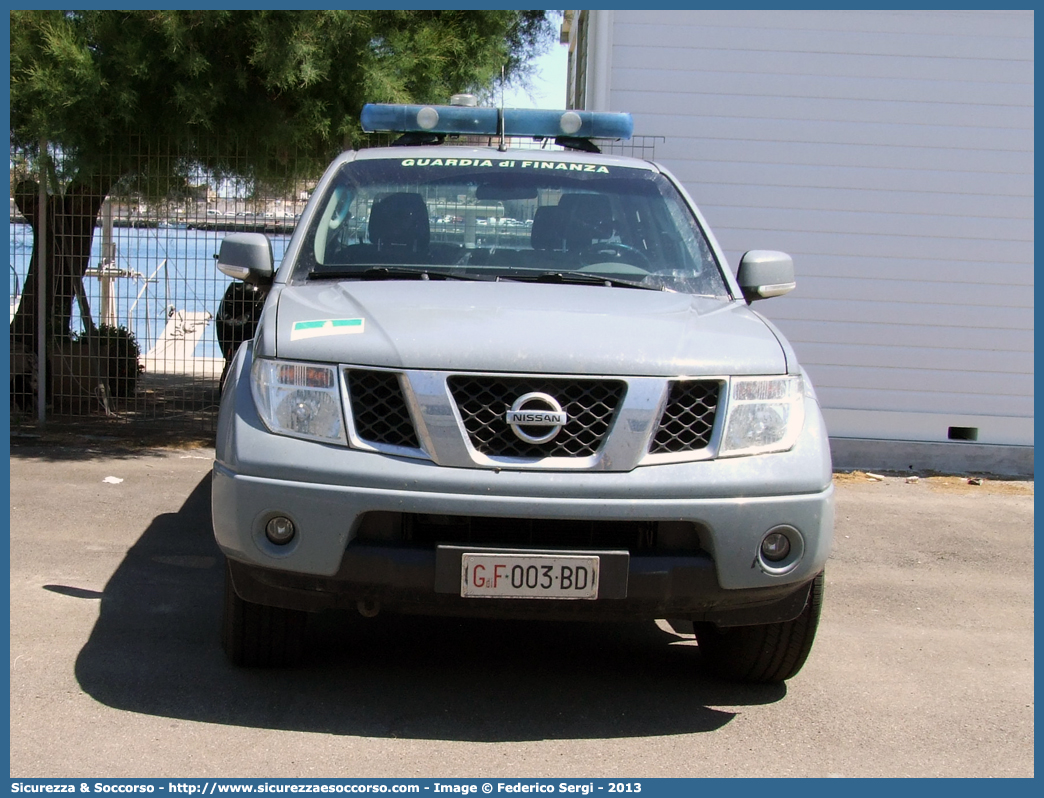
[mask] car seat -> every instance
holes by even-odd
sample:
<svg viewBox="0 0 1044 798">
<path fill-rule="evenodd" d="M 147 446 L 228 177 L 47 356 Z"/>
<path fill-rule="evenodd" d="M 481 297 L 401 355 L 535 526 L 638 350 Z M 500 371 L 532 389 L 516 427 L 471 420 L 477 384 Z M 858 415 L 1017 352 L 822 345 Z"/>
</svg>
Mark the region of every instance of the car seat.
<svg viewBox="0 0 1044 798">
<path fill-rule="evenodd" d="M 558 206 L 543 206 L 536 209 L 530 234 L 531 247 L 535 250 L 550 251 L 566 249 L 566 241 L 564 225 L 565 215 L 562 208 Z"/>
<path fill-rule="evenodd" d="M 595 242 L 607 240 L 613 236 L 614 226 L 611 204 L 607 196 L 593 194 L 566 194 L 561 197 L 558 207 L 564 214 L 563 225 L 567 248 L 572 251 L 587 249 Z"/>
<path fill-rule="evenodd" d="M 373 203 L 368 224 L 368 238 L 375 251 L 375 260 L 384 263 L 399 263 L 424 262 L 427 258 L 430 241 L 430 229 L 427 206 L 422 196 L 416 193 L 402 192 L 385 196 Z"/>
</svg>

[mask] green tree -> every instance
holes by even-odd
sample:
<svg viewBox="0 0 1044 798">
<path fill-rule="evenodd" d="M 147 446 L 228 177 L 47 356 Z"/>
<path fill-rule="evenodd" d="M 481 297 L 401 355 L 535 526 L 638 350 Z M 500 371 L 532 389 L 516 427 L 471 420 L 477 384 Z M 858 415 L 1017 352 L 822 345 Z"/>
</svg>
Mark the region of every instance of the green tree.
<svg viewBox="0 0 1044 798">
<path fill-rule="evenodd" d="M 550 41 L 551 24 L 544 11 L 11 11 L 11 144 L 33 158 L 42 139 L 61 154 L 61 174 L 52 169 L 46 208 L 39 207 L 39 188 L 34 177 L 12 178 L 12 196 L 34 231 L 34 248 L 20 306 L 12 323 L 12 347 L 35 350 L 37 252 L 44 247 L 50 274 L 48 337 L 69 336 L 74 287 L 88 266 L 95 222 L 105 198 L 121 179 L 180 180 L 199 170 L 260 181 L 326 160 L 336 150 L 360 143 L 359 113 L 365 102 L 445 102 L 456 91 L 488 92 L 503 78 L 509 83 L 525 80 L 532 58 Z M 182 158 L 156 157 L 170 152 L 170 142 L 177 142 Z M 37 235 L 46 212 L 46 241 Z"/>
</svg>

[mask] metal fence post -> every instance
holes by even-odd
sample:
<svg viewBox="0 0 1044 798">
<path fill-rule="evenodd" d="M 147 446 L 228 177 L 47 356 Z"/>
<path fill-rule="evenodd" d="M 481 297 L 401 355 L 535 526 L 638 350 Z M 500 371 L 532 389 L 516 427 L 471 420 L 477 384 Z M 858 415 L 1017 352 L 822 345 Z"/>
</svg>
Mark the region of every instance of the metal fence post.
<svg viewBox="0 0 1044 798">
<path fill-rule="evenodd" d="M 41 137 L 40 149 L 39 207 L 37 237 L 38 235 L 37 264 L 38 270 L 37 295 L 37 424 L 43 426 L 46 421 L 47 350 L 46 331 L 48 292 L 46 245 L 47 247 L 47 218 L 48 214 L 47 193 L 47 141 Z"/>
<path fill-rule="evenodd" d="M 106 198 L 102 206 L 102 237 L 100 262 L 98 267 L 100 294 L 100 324 L 114 327 L 118 324 L 116 310 L 116 300 L 113 290 L 113 281 L 116 274 L 115 246 L 113 242 L 113 220 L 111 200 Z"/>
</svg>

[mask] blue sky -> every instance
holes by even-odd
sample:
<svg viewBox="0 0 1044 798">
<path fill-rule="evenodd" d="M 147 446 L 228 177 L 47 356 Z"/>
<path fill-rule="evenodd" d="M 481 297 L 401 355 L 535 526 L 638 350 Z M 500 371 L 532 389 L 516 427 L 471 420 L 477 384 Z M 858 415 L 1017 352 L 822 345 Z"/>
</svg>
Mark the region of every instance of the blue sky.
<svg viewBox="0 0 1044 798">
<path fill-rule="evenodd" d="M 504 103 L 506 107 L 529 108 L 564 109 L 565 105 L 568 45 L 554 43 L 548 53 L 536 59 L 533 80 L 528 92 L 523 90 L 506 91 Z"/>
</svg>

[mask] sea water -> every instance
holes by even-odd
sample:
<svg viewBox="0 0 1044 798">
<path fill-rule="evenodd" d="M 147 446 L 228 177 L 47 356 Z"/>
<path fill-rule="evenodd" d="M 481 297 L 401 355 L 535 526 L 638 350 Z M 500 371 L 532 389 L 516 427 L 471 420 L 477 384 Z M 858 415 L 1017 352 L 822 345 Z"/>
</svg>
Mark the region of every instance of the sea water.
<svg viewBox="0 0 1044 798">
<path fill-rule="evenodd" d="M 162 334 L 169 318 L 178 313 L 209 313 L 211 319 L 193 354 L 197 357 L 221 358 L 213 321 L 225 290 L 233 280 L 217 270 L 216 256 L 225 233 L 172 227 L 144 228 L 117 227 L 113 229 L 114 265 L 121 275 L 110 279 L 114 326 L 125 326 L 135 337 L 143 355 L 154 346 Z M 26 224 L 10 223 L 10 286 L 13 312 L 23 287 L 33 248 L 32 228 Z M 94 324 L 102 324 L 101 279 L 93 275 L 101 262 L 102 233 L 95 229 L 88 275 L 84 279 L 84 291 Z M 289 239 L 289 235 L 269 235 L 276 264 L 280 263 Z M 85 327 L 81 318 L 78 303 L 74 302 L 72 331 L 81 333 Z"/>
</svg>

